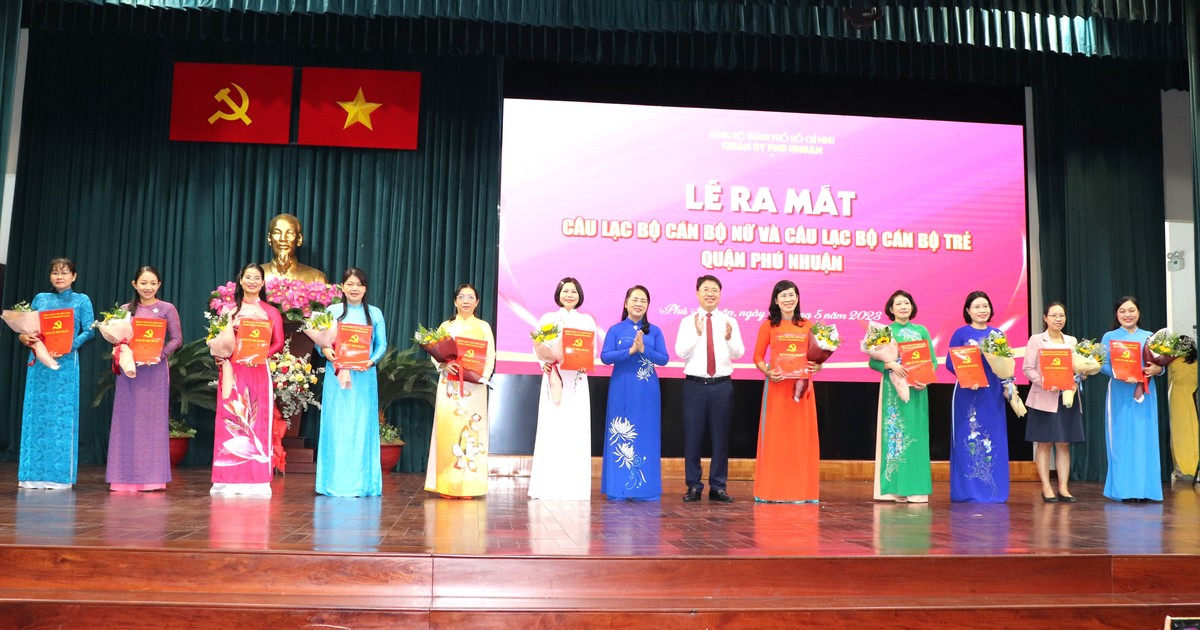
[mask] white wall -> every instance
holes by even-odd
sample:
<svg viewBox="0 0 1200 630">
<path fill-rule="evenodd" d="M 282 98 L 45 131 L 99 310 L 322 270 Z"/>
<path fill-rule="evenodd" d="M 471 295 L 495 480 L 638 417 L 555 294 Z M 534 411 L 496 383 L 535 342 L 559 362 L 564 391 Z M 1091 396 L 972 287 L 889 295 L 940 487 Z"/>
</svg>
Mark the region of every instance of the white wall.
<svg viewBox="0 0 1200 630">
<path fill-rule="evenodd" d="M 1188 92 L 1170 91 L 1162 94 L 1164 189 L 1167 252 L 1182 252 L 1183 269 L 1175 271 L 1168 270 L 1165 253 L 1163 260 L 1163 268 L 1166 275 L 1168 318 L 1167 324 L 1175 333 L 1196 335 L 1196 277 L 1197 267 L 1193 205 L 1191 105 Z"/>
</svg>

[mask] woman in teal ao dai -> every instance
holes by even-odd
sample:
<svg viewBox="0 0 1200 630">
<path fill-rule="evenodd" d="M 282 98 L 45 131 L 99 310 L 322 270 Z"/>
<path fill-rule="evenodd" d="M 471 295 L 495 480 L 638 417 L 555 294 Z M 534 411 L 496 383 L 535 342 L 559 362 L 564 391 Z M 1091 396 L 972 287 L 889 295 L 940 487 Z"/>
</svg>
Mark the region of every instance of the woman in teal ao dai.
<svg viewBox="0 0 1200 630">
<path fill-rule="evenodd" d="M 363 270 L 352 267 L 343 272 L 342 286 L 345 302 L 329 306 L 329 312 L 337 322 L 372 326 L 370 366 L 363 370 L 350 370 L 350 389 L 341 389 L 333 362 L 336 357 L 336 348 L 322 348 L 322 352 L 330 362 L 326 369 L 322 394 L 322 417 L 317 460 L 316 492 L 324 495 L 354 497 L 379 496 L 382 492 L 382 474 L 380 464 L 378 386 L 376 365 L 386 351 L 386 330 L 382 311 L 366 302 L 367 277 Z"/>
<path fill-rule="evenodd" d="M 646 315 L 649 303 L 649 292 L 641 285 L 628 289 L 621 321 L 608 329 L 601 356 L 602 362 L 614 366 L 610 380 L 604 437 L 604 455 L 600 489 L 611 499 L 656 500 L 661 497 L 661 411 L 659 381 L 654 367 L 666 365 L 669 359 L 661 329 L 649 323 Z"/>
<path fill-rule="evenodd" d="M 1157 392 L 1153 378 L 1148 379 L 1148 386 L 1140 402 L 1135 399 L 1136 383 L 1124 382 L 1113 378 L 1110 341 L 1138 342 L 1143 349 L 1151 336 L 1151 332 L 1139 328 L 1140 312 L 1136 299 L 1130 295 L 1118 299 L 1115 309 L 1114 329 L 1104 335 L 1101 342 L 1107 353 L 1100 369 L 1109 379 L 1105 408 L 1105 434 L 1108 465 L 1103 494 L 1110 499 L 1129 502 L 1163 501 L 1159 445 Z M 1153 364 L 1144 367 L 1143 374 L 1153 377 L 1163 373 L 1164 368 Z"/>
<path fill-rule="evenodd" d="M 1002 383 L 985 360 L 983 368 L 988 380 L 988 387 L 972 390 L 954 386 L 950 462 L 950 493 L 952 502 L 1002 503 L 1007 501 L 1009 494 L 1009 460 L 1005 402 Z M 981 344 L 992 333 L 1004 333 L 987 323 L 992 319 L 993 309 L 988 295 L 981 290 L 968 294 L 964 304 L 963 317 L 967 324 L 953 332 L 950 341 L 950 348 Z M 947 355 L 946 367 L 953 373 L 955 368 Z"/>
<path fill-rule="evenodd" d="M 60 369 L 52 370 L 30 356 L 31 364 L 28 368 L 23 409 L 18 478 L 20 487 L 35 489 L 68 489 L 76 482 L 78 459 L 80 377 L 78 349 L 94 336 L 94 311 L 88 296 L 73 291 L 72 286 L 77 277 L 75 264 L 65 257 L 51 260 L 49 278 L 55 291 L 37 294 L 30 305 L 36 311 L 72 309 L 74 314 L 74 336 L 70 353 L 56 358 Z M 21 335 L 21 343 L 30 344 L 36 337 Z"/>
</svg>

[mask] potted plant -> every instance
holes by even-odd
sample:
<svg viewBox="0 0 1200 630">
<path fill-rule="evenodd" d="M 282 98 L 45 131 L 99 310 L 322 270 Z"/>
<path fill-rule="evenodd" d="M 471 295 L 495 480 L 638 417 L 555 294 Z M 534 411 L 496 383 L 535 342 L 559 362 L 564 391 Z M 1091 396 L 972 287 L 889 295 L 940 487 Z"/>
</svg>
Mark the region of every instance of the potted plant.
<svg viewBox="0 0 1200 630">
<path fill-rule="evenodd" d="M 398 401 L 412 398 L 426 401 L 432 409 L 434 404 L 437 384 L 437 373 L 432 362 L 417 354 L 418 348 L 415 344 L 404 350 L 395 347 L 389 348 L 376 366 L 378 383 L 381 467 L 384 471 L 392 470 L 401 456 L 403 443 L 400 429 L 387 420 L 387 410 Z"/>
<path fill-rule="evenodd" d="M 401 430 L 381 416 L 379 427 L 381 471 L 390 471 L 395 467 L 402 453 L 402 448 L 405 443 L 401 438 Z"/>
<path fill-rule="evenodd" d="M 190 444 L 190 440 L 196 435 L 196 429 L 191 426 L 186 420 L 171 418 L 169 421 L 169 452 L 170 464 L 172 468 L 177 467 L 186 455 Z"/>
<path fill-rule="evenodd" d="M 211 411 L 216 410 L 216 387 L 217 373 L 215 364 L 209 352 L 205 338 L 201 338 L 183 345 L 168 357 L 170 389 L 170 405 L 176 418 L 169 419 L 171 465 L 176 466 L 186 452 L 191 438 L 195 436 L 196 431 L 185 419 L 192 406 Z M 106 362 L 106 366 L 98 380 L 91 406 L 98 407 L 109 393 L 115 389 L 115 377 Z"/>
</svg>

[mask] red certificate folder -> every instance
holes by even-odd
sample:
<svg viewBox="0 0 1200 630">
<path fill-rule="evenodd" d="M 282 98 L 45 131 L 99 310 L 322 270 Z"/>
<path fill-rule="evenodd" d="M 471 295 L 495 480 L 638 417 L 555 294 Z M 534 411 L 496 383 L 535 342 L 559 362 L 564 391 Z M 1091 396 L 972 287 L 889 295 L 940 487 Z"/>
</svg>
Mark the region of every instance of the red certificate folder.
<svg viewBox="0 0 1200 630">
<path fill-rule="evenodd" d="M 358 324 L 338 323 L 336 340 L 335 340 L 337 359 L 334 363 L 337 369 L 365 369 L 369 366 L 373 326 Z"/>
<path fill-rule="evenodd" d="M 132 322 L 132 337 L 129 344 L 135 363 L 144 364 L 160 358 L 165 344 L 166 328 L 166 319 L 148 318 L 133 317 Z"/>
<path fill-rule="evenodd" d="M 563 357 L 561 369 L 566 370 L 590 370 L 595 364 L 594 346 L 594 332 L 565 328 L 562 331 Z"/>
<path fill-rule="evenodd" d="M 990 387 L 983 366 L 983 359 L 979 346 L 962 346 L 949 348 L 949 357 L 954 368 L 958 383 L 961 388 Z"/>
<path fill-rule="evenodd" d="M 53 310 L 39 311 L 39 316 L 41 333 L 44 337 L 43 342 L 47 351 L 53 356 L 68 355 L 72 350 L 74 334 L 74 316 L 73 309 L 57 309 Z"/>
<path fill-rule="evenodd" d="M 772 359 L 771 368 L 777 367 L 782 371 L 785 378 L 807 378 L 808 331 L 800 332 L 786 332 L 776 335 L 770 346 Z"/>
<path fill-rule="evenodd" d="M 236 333 L 236 348 L 232 358 L 233 361 L 255 366 L 263 364 L 267 361 L 267 354 L 271 340 L 271 324 L 269 320 L 260 319 L 242 318 Z"/>
<path fill-rule="evenodd" d="M 463 337 L 457 337 L 456 342 L 459 351 L 458 360 L 466 369 L 474 371 L 482 376 L 485 374 L 486 362 L 488 350 L 488 343 L 483 340 L 479 340 Z"/>
<path fill-rule="evenodd" d="M 1140 342 L 1111 340 L 1110 345 L 1110 360 L 1114 379 L 1125 382 L 1131 379 L 1140 381 L 1144 379 L 1142 360 L 1142 350 Z"/>
<path fill-rule="evenodd" d="M 1042 380 L 1041 386 L 1046 390 L 1055 389 L 1062 391 L 1075 391 L 1075 385 L 1072 355 L 1072 349 L 1047 349 L 1043 348 L 1039 352 L 1039 369 Z"/>
<path fill-rule="evenodd" d="M 898 343 L 899 353 L 899 361 L 908 373 L 907 379 L 908 383 L 929 384 L 936 381 L 929 343 L 925 340 L 910 341 Z"/>
</svg>

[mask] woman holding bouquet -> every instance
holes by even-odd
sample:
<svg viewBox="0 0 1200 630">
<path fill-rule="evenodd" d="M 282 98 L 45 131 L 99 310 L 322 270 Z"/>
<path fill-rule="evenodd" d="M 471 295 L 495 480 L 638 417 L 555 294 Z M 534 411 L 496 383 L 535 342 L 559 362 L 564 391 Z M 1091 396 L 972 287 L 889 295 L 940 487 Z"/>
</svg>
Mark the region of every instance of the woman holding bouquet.
<svg viewBox="0 0 1200 630">
<path fill-rule="evenodd" d="M 531 498 L 547 500 L 589 500 L 591 495 L 590 402 L 587 370 L 562 370 L 557 363 L 541 361 L 543 374 L 539 397 L 538 420 L 528 492 Z M 584 296 L 580 283 L 575 278 L 565 277 L 557 285 L 554 300 L 561 309 L 543 315 L 538 323 L 540 329 L 548 325 L 555 326 L 560 331 L 557 339 L 548 343 L 562 345 L 563 330 L 570 329 L 592 333 L 594 341 L 597 332 L 594 318 L 577 310 L 583 304 Z M 553 398 L 552 379 L 562 377 L 558 401 Z"/>
<path fill-rule="evenodd" d="M 1081 397 L 1076 396 L 1071 408 L 1064 405 L 1061 391 L 1056 388 L 1046 389 L 1043 385 L 1040 367 L 1040 354 L 1042 349 L 1074 349 L 1077 339 L 1062 332 L 1067 318 L 1062 302 L 1050 302 L 1044 312 L 1045 332 L 1031 336 L 1028 342 L 1022 368 L 1031 385 L 1026 401 L 1028 412 L 1025 440 L 1036 443 L 1034 460 L 1042 488 L 1043 501 L 1051 503 L 1060 501 L 1077 502 L 1068 489 L 1071 462 L 1070 443 L 1084 442 L 1084 432 Z M 1058 477 L 1058 496 L 1049 480 L 1049 462 L 1052 446 L 1055 454 L 1055 465 Z"/>
<path fill-rule="evenodd" d="M 956 383 L 953 396 L 950 465 L 950 493 L 952 502 L 997 503 L 1006 502 L 1009 494 L 1009 468 L 1004 386 L 985 360 L 983 367 L 988 383 L 987 387 L 964 389 Z M 1004 335 L 999 329 L 988 325 L 993 315 L 993 308 L 989 298 L 984 291 L 973 291 L 965 298 L 962 315 L 966 324 L 952 334 L 949 345 L 953 348 L 971 345 L 982 346 L 985 339 L 994 334 Z M 948 355 L 945 367 L 954 374 L 955 369 Z"/>
<path fill-rule="evenodd" d="M 800 315 L 797 284 L 789 280 L 781 280 L 773 286 L 768 317 L 759 328 L 754 353 L 754 364 L 766 377 L 759 429 L 754 495 L 756 501 L 787 503 L 817 502 L 819 498 L 819 445 L 814 388 L 808 387 L 798 401 L 794 398 L 796 389 L 795 376 L 789 378 L 781 367 L 775 342 L 784 334 L 811 334 L 811 322 Z M 808 369 L 815 373 L 821 366 L 810 363 Z M 801 346 L 807 354 L 807 340 Z M 770 348 L 770 363 L 766 360 Z"/>
<path fill-rule="evenodd" d="M 168 357 L 182 345 L 181 328 L 178 313 L 173 305 L 156 298 L 162 283 L 158 272 L 153 266 L 143 266 L 137 270 L 132 284 L 136 292 L 134 299 L 124 306 L 136 318 L 165 320 L 166 337 L 160 355 L 137 367 L 136 375 L 133 379 L 121 372 L 117 374 L 110 434 L 106 478 L 111 491 L 148 491 L 164 489 L 171 478 L 169 455 L 169 409 L 170 393 Z"/>
<path fill-rule="evenodd" d="M 218 396 L 214 434 L 214 451 L 211 493 L 217 494 L 270 496 L 273 473 L 271 464 L 272 422 L 274 403 L 273 389 L 266 359 L 256 365 L 234 359 L 236 355 L 219 359 Z M 256 320 L 269 322 L 270 337 L 266 353 L 268 357 L 280 352 L 284 345 L 282 319 L 277 309 L 263 300 L 264 276 L 262 267 L 256 263 L 250 263 L 239 270 L 234 297 L 236 305 L 230 315 L 230 326 L 235 333 L 244 322 Z"/>
<path fill-rule="evenodd" d="M 907 372 L 902 364 L 895 360 L 886 362 L 871 358 L 868 366 L 882 374 L 877 416 L 876 457 L 873 497 L 877 500 L 889 500 L 899 502 L 927 503 L 932 490 L 929 443 L 928 393 L 924 384 L 910 383 L 907 403 L 902 399 L 888 373 L 894 373 L 902 379 L 907 378 Z M 929 345 L 930 356 L 936 365 L 936 358 L 927 328 L 911 321 L 917 315 L 917 306 L 911 294 L 898 289 L 887 300 L 884 311 L 891 323 L 887 326 L 893 341 L 898 343 L 925 340 Z"/>
<path fill-rule="evenodd" d="M 77 277 L 75 264 L 67 258 L 56 258 L 50 262 L 50 281 L 54 291 L 36 294 L 30 306 L 35 311 L 69 309 L 73 310 L 74 334 L 70 353 L 56 357 L 60 369 L 53 370 L 32 357 L 27 372 L 23 409 L 18 478 L 20 487 L 35 489 L 64 489 L 72 487 L 76 480 L 79 424 L 79 372 L 78 349 L 94 336 L 92 304 L 87 296 L 73 291 L 72 287 Z M 38 335 L 20 334 L 20 341 L 29 347 L 38 340 Z"/>
<path fill-rule="evenodd" d="M 1160 468 L 1157 391 L 1152 377 L 1163 374 L 1164 368 L 1156 364 L 1142 365 L 1146 383 L 1144 396 L 1139 400 L 1135 396 L 1142 381 L 1135 378 L 1124 381 L 1114 378 L 1111 351 L 1113 340 L 1138 343 L 1140 357 L 1152 333 L 1139 327 L 1140 312 L 1136 299 L 1131 296 L 1123 296 L 1116 302 L 1114 328 L 1102 337 L 1102 345 L 1108 350 L 1100 370 L 1110 378 L 1106 401 L 1105 433 L 1107 441 L 1108 468 L 1103 494 L 1110 499 L 1131 502 L 1161 501 L 1163 497 Z"/>
<path fill-rule="evenodd" d="M 486 384 L 467 382 L 462 377 L 463 366 L 456 360 L 436 365 L 441 374 L 435 406 L 435 418 L 430 447 L 425 488 L 445 498 L 468 499 L 487 495 L 488 481 L 487 457 L 489 429 Z M 490 379 L 495 363 L 495 342 L 490 325 L 474 316 L 480 302 L 474 285 L 463 283 L 455 292 L 453 302 L 456 311 L 453 318 L 441 324 L 440 329 L 458 341 L 461 352 L 464 340 L 486 343 L 486 356 L 481 377 Z"/>
<path fill-rule="evenodd" d="M 325 373 L 322 394 L 322 427 L 317 454 L 316 492 L 323 495 L 354 497 L 380 496 L 382 492 L 382 475 L 379 456 L 379 428 L 378 383 L 375 365 L 384 355 L 387 343 L 385 322 L 381 310 L 366 302 L 367 276 L 361 269 L 352 266 L 343 273 L 341 286 L 344 302 L 330 305 L 327 312 L 340 324 L 355 324 L 369 326 L 371 330 L 369 362 L 366 368 L 349 369 L 350 387 L 343 390 L 333 363 L 338 359 L 337 347 L 320 348 L 322 352 L 331 363 Z"/>
<path fill-rule="evenodd" d="M 608 329 L 601 357 L 603 363 L 613 365 L 607 404 L 604 454 L 600 490 L 611 499 L 656 500 L 661 497 L 661 412 L 659 384 L 655 366 L 665 366 L 669 359 L 661 329 L 649 323 L 647 313 L 650 301 L 648 290 L 639 284 L 627 290 L 621 321 Z"/>
</svg>

